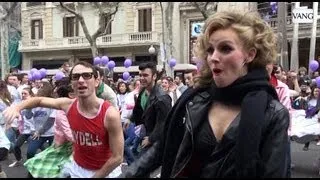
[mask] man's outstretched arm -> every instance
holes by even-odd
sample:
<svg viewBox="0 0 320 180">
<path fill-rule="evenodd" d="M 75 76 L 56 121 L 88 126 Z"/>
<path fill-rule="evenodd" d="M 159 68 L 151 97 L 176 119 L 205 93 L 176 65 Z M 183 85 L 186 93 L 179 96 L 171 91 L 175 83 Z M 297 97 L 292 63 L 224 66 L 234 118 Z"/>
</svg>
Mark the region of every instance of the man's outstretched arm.
<svg viewBox="0 0 320 180">
<path fill-rule="evenodd" d="M 69 106 L 73 101 L 72 99 L 66 98 L 60 98 L 54 99 L 56 98 L 40 97 L 33 97 L 18 103 L 20 104 L 13 105 L 7 108 L 3 111 L 3 114 L 6 120 L 7 124 L 11 124 L 14 119 L 20 116 L 20 111 L 24 109 L 28 109 L 38 107 L 44 107 L 58 109 L 66 111 Z"/>
</svg>

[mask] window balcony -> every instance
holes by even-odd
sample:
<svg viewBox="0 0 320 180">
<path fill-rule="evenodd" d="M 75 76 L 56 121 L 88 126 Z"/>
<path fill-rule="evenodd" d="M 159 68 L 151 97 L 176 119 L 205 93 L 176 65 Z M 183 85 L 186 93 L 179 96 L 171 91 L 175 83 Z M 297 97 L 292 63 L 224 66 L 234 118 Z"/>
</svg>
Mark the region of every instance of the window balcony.
<svg viewBox="0 0 320 180">
<path fill-rule="evenodd" d="M 22 52 L 43 51 L 54 50 L 77 49 L 87 49 L 91 47 L 88 41 L 85 37 L 67 37 L 65 38 L 55 38 L 35 40 L 27 39 L 23 38 L 19 43 L 19 51 Z M 133 46 L 137 46 L 155 44 L 160 44 L 160 37 L 161 33 L 155 32 L 136 32 L 138 33 L 114 34 L 107 35 L 97 38 L 97 45 L 99 48 L 114 47 Z"/>
</svg>

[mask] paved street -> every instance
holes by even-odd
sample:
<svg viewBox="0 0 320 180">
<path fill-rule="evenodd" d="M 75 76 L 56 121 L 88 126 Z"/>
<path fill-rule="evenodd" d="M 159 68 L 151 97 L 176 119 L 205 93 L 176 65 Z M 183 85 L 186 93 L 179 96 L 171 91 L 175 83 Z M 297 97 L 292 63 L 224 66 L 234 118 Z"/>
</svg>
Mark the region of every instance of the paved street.
<svg viewBox="0 0 320 180">
<path fill-rule="evenodd" d="M 320 176 L 317 167 L 317 159 L 320 158 L 320 146 L 316 146 L 314 141 L 312 144 L 311 143 L 308 151 L 304 151 L 302 150 L 303 146 L 303 144 L 298 144 L 293 142 L 292 145 L 292 160 L 295 165 L 294 169 L 292 171 L 292 177 L 297 178 L 320 178 Z M 14 158 L 13 154 L 10 154 L 9 158 L 1 163 L 3 170 L 8 174 L 6 175 L 10 178 L 23 178 L 27 177 L 27 172 L 23 166 L 16 167 L 12 168 L 9 168 L 8 165 L 12 162 Z M 27 144 L 24 144 L 23 148 L 22 149 L 24 159 L 25 157 Z"/>
<path fill-rule="evenodd" d="M 292 177 L 297 178 L 320 178 L 319 171 L 320 170 L 316 167 L 319 167 L 318 163 L 319 163 L 318 159 L 320 158 L 320 146 L 316 146 L 315 144 L 317 143 L 313 142 L 312 142 L 309 147 L 309 151 L 303 151 L 302 149 L 304 145 L 302 144 L 293 143 L 291 144 L 292 152 L 292 161 L 295 165 L 294 169 L 292 171 Z"/>
</svg>

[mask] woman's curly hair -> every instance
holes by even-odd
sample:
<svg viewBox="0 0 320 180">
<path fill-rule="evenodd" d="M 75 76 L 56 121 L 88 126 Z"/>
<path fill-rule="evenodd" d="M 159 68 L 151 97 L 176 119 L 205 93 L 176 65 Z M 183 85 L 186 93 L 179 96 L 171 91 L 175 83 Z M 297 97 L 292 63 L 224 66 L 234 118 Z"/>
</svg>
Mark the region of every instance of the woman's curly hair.
<svg viewBox="0 0 320 180">
<path fill-rule="evenodd" d="M 232 12 L 217 12 L 206 20 L 203 30 L 203 34 L 198 37 L 196 46 L 194 50 L 196 57 L 203 61 L 203 65 L 201 69 L 199 74 L 194 78 L 195 86 L 199 87 L 203 87 L 208 86 L 213 82 L 212 73 L 207 63 L 207 50 L 209 46 L 209 41 L 210 37 L 214 32 L 218 30 L 225 29 L 225 30 L 230 28 L 236 32 L 239 38 L 242 43 L 244 50 L 248 51 L 252 48 L 256 48 L 256 55 L 254 59 L 248 65 L 248 71 L 258 68 L 265 68 L 267 64 L 275 62 L 277 54 L 276 47 L 276 38 L 275 34 L 270 26 L 265 22 L 261 18 L 257 13 L 248 12 L 244 13 Z"/>
</svg>

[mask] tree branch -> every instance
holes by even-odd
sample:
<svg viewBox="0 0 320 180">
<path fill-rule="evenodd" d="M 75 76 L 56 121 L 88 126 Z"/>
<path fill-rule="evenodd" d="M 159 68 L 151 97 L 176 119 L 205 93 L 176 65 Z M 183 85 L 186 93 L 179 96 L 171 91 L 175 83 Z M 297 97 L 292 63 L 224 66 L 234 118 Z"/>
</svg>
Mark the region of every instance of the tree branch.
<svg viewBox="0 0 320 180">
<path fill-rule="evenodd" d="M 2 6 L 2 8 L 6 11 L 4 16 L 0 18 L 2 21 L 6 21 L 9 16 L 11 15 L 18 4 L 18 2 L 13 2 L 13 4 L 8 8 L 10 9 L 6 9 L 6 8 Z"/>
<path fill-rule="evenodd" d="M 116 2 L 116 6 L 115 4 L 116 8 L 115 6 L 115 11 L 110 14 L 111 15 L 115 15 L 117 12 L 119 7 L 119 3 L 121 2 Z"/>
<path fill-rule="evenodd" d="M 107 30 L 113 20 L 115 14 L 117 13 L 119 5 L 120 2 L 116 2 L 115 6 L 115 10 L 113 12 L 105 14 L 102 9 L 100 5 L 97 4 L 99 3 L 95 3 L 96 6 L 98 6 L 99 12 L 99 27 L 95 33 L 93 34 L 92 39 L 96 39 L 96 38 L 107 34 Z M 105 26 L 104 19 L 107 17 L 111 17 L 111 18 Z M 112 4 L 111 6 L 113 6 Z"/>
<path fill-rule="evenodd" d="M 209 2 L 206 2 L 203 9 L 206 10 L 207 10 L 207 5 L 208 7 Z"/>
<path fill-rule="evenodd" d="M 71 13 L 78 17 L 81 16 L 81 15 L 74 10 L 73 10 L 70 8 L 66 6 L 65 6 L 63 2 L 60 2 L 61 7 Z"/>
<path fill-rule="evenodd" d="M 78 13 L 75 11 L 69 8 L 62 3 L 64 2 L 60 2 L 61 7 L 71 13 L 74 14 L 79 21 L 81 25 L 86 38 L 87 38 L 88 41 L 91 46 L 93 43 L 93 39 L 90 35 L 89 31 L 84 20 L 83 16 Z"/>
<path fill-rule="evenodd" d="M 101 5 L 98 4 L 98 2 L 94 2 L 94 4 L 99 11 L 99 14 L 103 14 L 104 13 L 102 8 Z"/>
<path fill-rule="evenodd" d="M 217 11 L 218 2 L 214 2 L 213 7 L 213 11 Z"/>
<path fill-rule="evenodd" d="M 200 11 L 204 18 L 205 19 L 209 18 L 208 17 L 205 11 L 205 10 L 202 9 L 197 2 L 193 2 L 194 6 Z M 207 6 L 207 5 L 208 4 L 204 5 Z M 208 3 L 208 2 L 207 1 L 207 3 Z"/>
<path fill-rule="evenodd" d="M 101 34 L 97 37 L 103 36 L 106 35 L 107 35 L 107 30 L 111 23 L 114 19 L 114 17 L 111 17 L 113 18 L 109 20 L 105 27 L 105 31 Z"/>
</svg>

